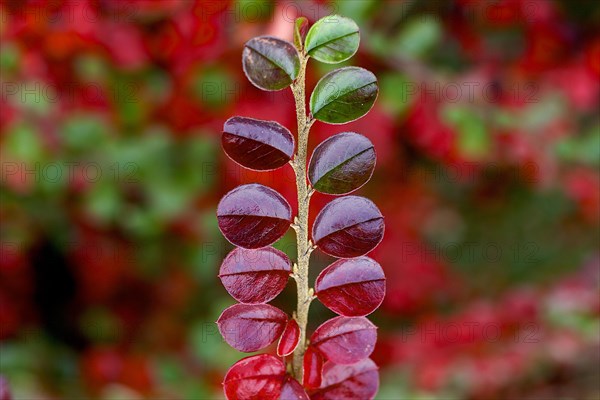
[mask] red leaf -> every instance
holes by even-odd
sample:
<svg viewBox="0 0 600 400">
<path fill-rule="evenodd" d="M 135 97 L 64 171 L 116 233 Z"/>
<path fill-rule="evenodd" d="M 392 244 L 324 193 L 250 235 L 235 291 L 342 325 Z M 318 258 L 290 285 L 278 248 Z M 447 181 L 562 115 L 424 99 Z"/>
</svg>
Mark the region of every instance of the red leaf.
<svg viewBox="0 0 600 400">
<path fill-rule="evenodd" d="M 361 256 L 373 250 L 382 240 L 384 231 L 384 223 L 382 214 L 372 201 L 366 198 L 358 196 L 346 196 L 334 200 L 327 204 L 316 217 L 312 233 L 314 243 L 324 252 L 335 257 L 350 258 Z"/>
<path fill-rule="evenodd" d="M 287 375 L 284 381 L 283 386 L 281 392 L 280 400 L 310 400 L 308 395 L 300 383 L 291 376 Z"/>
<path fill-rule="evenodd" d="M 224 339 L 229 345 L 238 350 L 244 352 L 251 352 L 259 350 L 271 344 L 280 337 L 287 323 L 288 317 L 284 312 L 277 308 L 267 304 L 252 305 L 240 304 L 236 304 L 224 310 L 217 322 L 220 331 Z"/>
<path fill-rule="evenodd" d="M 364 316 L 369 314 L 379 307 L 385 297 L 385 277 L 381 266 L 375 261 L 367 256 L 358 258 L 338 260 L 323 270 L 317 278 L 315 286 L 316 295 L 325 306 L 337 313 L 344 316 Z"/>
<path fill-rule="evenodd" d="M 235 116 L 226 121 L 223 128 L 222 145 L 225 152 L 232 160 L 247 168 L 255 170 L 271 170 L 281 167 L 287 163 L 293 155 L 295 144 L 294 139 L 289 130 L 277 122 L 273 121 L 266 121 L 250 118 Z"/>
<path fill-rule="evenodd" d="M 272 247 L 265 247 L 254 250 L 237 248 L 230 252 L 224 260 L 221 266 L 219 276 L 224 286 L 233 298 L 243 303 L 255 304 L 268 302 L 277 296 L 286 286 L 291 270 L 291 262 L 286 254 Z"/>
<path fill-rule="evenodd" d="M 354 400 L 369 400 L 374 398 L 378 390 L 379 384 L 379 375 L 377 366 L 372 360 L 367 358 L 355 364 L 349 365 L 341 365 L 330 362 L 326 363 L 323 369 L 323 380 L 321 388 L 311 394 L 311 400 L 337 400 L 341 399 Z"/>
<path fill-rule="evenodd" d="M 285 366 L 281 360 L 271 355 L 261 354 L 262 355 L 251 356 L 243 359 L 234 364 L 225 375 L 223 383 L 225 396 L 229 400 L 278 400 L 282 391 L 283 382 L 286 370 Z"/>
<path fill-rule="evenodd" d="M 279 341 L 277 349 L 277 354 L 280 356 L 286 356 L 290 354 L 295 350 L 297 346 L 299 341 L 300 331 L 299 327 L 297 323 L 294 319 L 290 319 L 287 324 L 283 333 Z"/>
<path fill-rule="evenodd" d="M 322 378 L 322 374 L 323 366 L 325 361 L 323 357 L 318 350 L 311 346 L 309 346 L 306 351 L 304 356 L 303 363 L 303 383 L 304 387 L 311 389 L 318 388 L 321 386 Z"/>
<path fill-rule="evenodd" d="M 248 184 L 237 187 L 225 195 L 218 204 L 217 215 L 219 227 L 224 236 L 232 243 L 241 247 L 254 249 L 270 245 L 284 235 L 290 225 L 292 212 L 289 203 L 275 190 L 260 184 Z"/>
<path fill-rule="evenodd" d="M 363 317 L 354 317 L 352 318 L 339 316 L 329 320 L 324 323 L 316 329 L 311 338 L 311 346 L 315 346 L 327 359 L 338 364 L 352 364 L 368 357 L 373 351 L 377 338 L 377 328 L 367 319 Z"/>
</svg>

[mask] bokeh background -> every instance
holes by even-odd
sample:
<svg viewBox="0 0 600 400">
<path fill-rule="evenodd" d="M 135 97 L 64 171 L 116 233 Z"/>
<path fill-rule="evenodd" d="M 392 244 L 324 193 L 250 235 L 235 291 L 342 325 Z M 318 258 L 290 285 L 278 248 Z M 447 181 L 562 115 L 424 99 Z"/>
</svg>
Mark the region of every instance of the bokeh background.
<svg viewBox="0 0 600 400">
<path fill-rule="evenodd" d="M 374 199 L 386 217 L 386 238 L 373 254 L 387 273 L 387 294 L 383 307 L 370 317 L 379 327 L 379 344 L 373 356 L 381 367 L 380 399 L 599 399 L 599 341 L 600 103 L 600 3 L 593 0 L 376 1 L 368 0 L 282 2 L 268 1 L 108 0 L 0 1 L 1 254 L 0 272 L 0 399 L 37 399 L 222 399 L 220 383 L 225 370 L 242 355 L 223 342 L 214 323 L 221 311 L 233 302 L 216 277 L 220 261 L 231 248 L 218 231 L 214 209 L 220 197 L 239 183 L 260 182 L 278 190 L 295 205 L 293 174 L 289 166 L 274 173 L 249 173 L 227 160 L 220 148 L 220 130 L 227 117 L 240 115 L 276 120 L 295 131 L 294 103 L 289 91 L 266 93 L 255 88 L 242 76 L 241 51 L 245 41 L 262 33 L 291 39 L 291 23 L 300 13 L 313 21 L 334 12 L 356 19 L 362 31 L 360 52 L 347 63 L 372 69 L 380 81 L 380 95 L 371 114 L 346 126 L 313 125 L 310 148 L 334 133 L 353 129 L 374 142 L 379 159 L 373 179 L 358 193 Z M 308 75 L 309 89 L 332 67 L 311 60 Z M 290 313 L 295 306 L 293 283 L 273 302 Z M 315 302 L 310 313 L 311 329 L 333 314 Z M 311 266 L 315 275 L 332 260 L 315 251 Z M 291 230 L 276 246 L 294 255 L 295 239 Z M 311 210 L 312 218 L 331 197 L 315 194 Z"/>
</svg>

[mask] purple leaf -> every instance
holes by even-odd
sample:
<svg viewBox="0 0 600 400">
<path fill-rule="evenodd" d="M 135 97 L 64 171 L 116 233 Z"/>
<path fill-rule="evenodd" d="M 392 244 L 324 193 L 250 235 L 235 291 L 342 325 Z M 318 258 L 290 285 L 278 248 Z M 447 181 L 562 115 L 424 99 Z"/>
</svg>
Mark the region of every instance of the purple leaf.
<svg viewBox="0 0 600 400">
<path fill-rule="evenodd" d="M 384 273 L 380 265 L 368 256 L 350 259 L 341 259 L 330 265 L 321 272 L 316 280 L 315 291 L 318 298 L 326 307 L 343 316 L 365 316 L 377 309 L 383 301 L 385 294 L 385 278 Z"/>
<path fill-rule="evenodd" d="M 217 215 L 219 227 L 224 236 L 233 244 L 241 247 L 254 249 L 270 245 L 282 237 L 289 227 L 292 213 L 289 203 L 275 190 L 260 184 L 248 184 L 237 187 L 225 195 L 218 204 Z"/>
<path fill-rule="evenodd" d="M 252 305 L 242 304 L 236 304 L 224 310 L 217 322 L 218 328 L 224 339 L 229 345 L 238 350 L 244 352 L 251 352 L 259 350 L 271 344 L 280 337 L 287 323 L 288 317 L 284 312 L 277 308 L 267 304 Z"/>
<path fill-rule="evenodd" d="M 334 200 L 327 204 L 316 217 L 312 231 L 313 241 L 323 252 L 336 257 L 345 258 L 351 258 L 361 256 L 373 250 L 382 240 L 384 231 L 384 223 L 382 214 L 372 201 L 366 198 L 357 196 L 346 196 Z"/>
<path fill-rule="evenodd" d="M 321 388 L 310 394 L 312 400 L 337 400 L 341 399 L 352 400 L 370 400 L 374 398 L 378 390 L 379 384 L 379 377 L 378 368 L 372 360 L 367 358 L 355 364 L 349 365 L 338 365 L 328 361 L 323 368 L 323 380 Z"/>
<path fill-rule="evenodd" d="M 249 169 L 266 171 L 275 169 L 283 166 L 293 157 L 295 143 L 293 136 L 287 128 L 274 121 L 266 121 L 250 118 L 235 116 L 226 121 L 223 128 L 222 145 L 225 152 L 232 160 Z"/>
<path fill-rule="evenodd" d="M 291 270 L 291 262 L 286 254 L 272 247 L 268 247 L 252 250 L 238 247 L 229 253 L 221 265 L 219 276 L 224 286 L 233 298 L 242 303 L 255 304 L 268 302 L 277 296 L 286 286 Z"/>
<path fill-rule="evenodd" d="M 361 187 L 371 178 L 376 162 L 376 156 L 373 144 L 365 136 L 352 132 L 343 132 L 330 137 L 315 148 L 310 161 L 308 173 L 309 180 L 314 189 L 322 193 L 333 194 L 345 194 L 353 191 Z"/>
<path fill-rule="evenodd" d="M 329 360 L 337 364 L 352 364 L 368 357 L 373 351 L 377 338 L 377 328 L 367 319 L 363 317 L 358 317 L 352 318 L 339 316 L 327 321 L 317 328 L 311 337 L 311 346 L 315 347 Z"/>
<path fill-rule="evenodd" d="M 260 36 L 249 40 L 245 45 L 242 56 L 243 69 L 250 82 L 260 89 L 268 91 L 275 91 L 283 89 L 289 86 L 297 78 L 300 68 L 300 62 L 297 51 L 291 43 L 285 41 L 274 37 L 264 36 Z"/>
<path fill-rule="evenodd" d="M 225 375 L 223 384 L 225 396 L 229 400 L 278 400 L 282 392 L 283 381 L 286 371 L 285 366 L 281 360 L 271 355 L 262 354 L 244 358 L 233 365 Z"/>
</svg>

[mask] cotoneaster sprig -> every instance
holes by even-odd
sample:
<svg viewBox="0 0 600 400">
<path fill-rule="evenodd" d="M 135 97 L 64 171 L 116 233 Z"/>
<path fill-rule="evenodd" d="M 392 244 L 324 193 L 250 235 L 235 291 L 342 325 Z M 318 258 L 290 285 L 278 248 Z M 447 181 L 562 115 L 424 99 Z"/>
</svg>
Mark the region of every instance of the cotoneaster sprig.
<svg viewBox="0 0 600 400">
<path fill-rule="evenodd" d="M 369 357 L 375 347 L 377 328 L 365 317 L 379 307 L 385 295 L 385 278 L 380 264 L 365 255 L 374 249 L 383 238 L 384 223 L 382 214 L 372 201 L 363 197 L 350 195 L 334 199 L 321 210 L 309 232 L 309 202 L 314 191 L 332 195 L 347 195 L 364 185 L 371 178 L 376 162 L 375 146 L 364 136 L 355 132 L 343 132 L 330 137 L 316 147 L 307 163 L 307 145 L 310 128 L 316 120 L 331 124 L 344 124 L 364 116 L 372 107 L 378 94 L 377 80 L 373 73 L 359 67 L 345 67 L 334 70 L 321 78 L 311 94 L 307 113 L 305 83 L 306 68 L 309 58 L 332 65 L 347 60 L 358 51 L 360 35 L 356 22 L 344 17 L 334 15 L 323 18 L 310 27 L 305 17 L 295 21 L 294 44 L 272 37 L 260 36 L 245 43 L 242 60 L 244 72 L 253 85 L 263 90 L 274 91 L 290 87 L 295 99 L 297 122 L 297 137 L 278 122 L 260 120 L 245 116 L 232 117 L 224 124 L 222 142 L 225 153 L 244 168 L 260 171 L 274 170 L 290 163 L 295 173 L 299 212 L 293 217 L 291 207 L 281 194 L 270 188 L 259 184 L 241 185 L 226 194 L 218 205 L 217 214 L 220 231 L 236 248 L 222 261 L 219 276 L 226 289 L 239 303 L 226 309 L 217 321 L 220 332 L 227 343 L 242 352 L 256 352 L 277 341 L 277 355 L 264 354 L 247 357 L 234 364 L 226 374 L 223 384 L 226 397 L 231 400 L 324 399 L 372 399 L 379 385 L 378 367 Z M 290 276 L 297 282 L 297 308 L 291 316 L 268 303 L 284 289 Z M 316 298 L 339 316 L 324 322 L 307 338 L 306 330 L 310 304 Z M 322 271 L 311 289 L 309 279 L 309 259 L 315 248 L 339 259 Z M 290 226 L 297 232 L 297 260 L 293 264 L 287 255 L 270 246 L 287 232 Z"/>
</svg>

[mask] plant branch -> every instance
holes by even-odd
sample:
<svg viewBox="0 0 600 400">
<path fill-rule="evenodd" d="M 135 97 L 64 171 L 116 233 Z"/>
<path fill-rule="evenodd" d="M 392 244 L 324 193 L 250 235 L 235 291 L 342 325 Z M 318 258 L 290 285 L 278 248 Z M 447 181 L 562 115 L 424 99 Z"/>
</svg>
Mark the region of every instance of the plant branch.
<svg viewBox="0 0 600 400">
<path fill-rule="evenodd" d="M 292 165 L 294 169 L 296 180 L 298 203 L 298 214 L 295 224 L 297 240 L 297 270 L 295 276 L 298 300 L 296 313 L 296 320 L 300 329 L 299 344 L 293 354 L 292 368 L 295 377 L 302 383 L 302 371 L 303 359 L 307 344 L 306 331 L 309 307 L 313 297 L 313 290 L 309 288 L 308 277 L 310 255 L 313 249 L 312 244 L 309 239 L 308 228 L 309 204 L 313 189 L 308 186 L 306 169 L 307 159 L 307 147 L 309 131 L 314 121 L 311 116 L 306 115 L 305 73 L 308 57 L 302 51 L 300 55 L 301 65 L 299 75 L 291 87 L 295 99 L 298 130 L 297 150 Z"/>
</svg>

